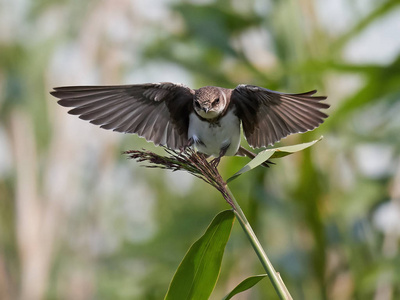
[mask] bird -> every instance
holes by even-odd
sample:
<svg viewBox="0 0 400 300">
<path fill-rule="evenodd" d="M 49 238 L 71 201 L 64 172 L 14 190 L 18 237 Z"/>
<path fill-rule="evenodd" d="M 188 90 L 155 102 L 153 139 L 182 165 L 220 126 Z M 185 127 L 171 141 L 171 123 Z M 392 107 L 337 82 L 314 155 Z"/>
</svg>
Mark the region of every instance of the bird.
<svg viewBox="0 0 400 300">
<path fill-rule="evenodd" d="M 70 86 L 56 87 L 49 93 L 58 99 L 58 105 L 71 108 L 68 113 L 106 129 L 119 132 L 136 134 L 157 145 L 161 145 L 173 150 L 182 150 L 190 147 L 208 157 L 214 157 L 213 164 L 217 167 L 222 156 L 247 156 L 253 159 L 256 154 L 241 146 L 241 128 L 250 148 L 263 148 L 274 144 L 288 135 L 312 130 L 318 127 L 329 116 L 321 110 L 329 108 L 329 104 L 322 102 L 327 96 L 314 96 L 316 90 L 296 94 L 284 93 L 253 85 L 240 84 L 233 89 L 214 86 L 205 86 L 195 90 L 183 84 L 167 82 L 141 84 L 93 86 Z M 271 162 L 267 161 L 264 166 Z"/>
</svg>

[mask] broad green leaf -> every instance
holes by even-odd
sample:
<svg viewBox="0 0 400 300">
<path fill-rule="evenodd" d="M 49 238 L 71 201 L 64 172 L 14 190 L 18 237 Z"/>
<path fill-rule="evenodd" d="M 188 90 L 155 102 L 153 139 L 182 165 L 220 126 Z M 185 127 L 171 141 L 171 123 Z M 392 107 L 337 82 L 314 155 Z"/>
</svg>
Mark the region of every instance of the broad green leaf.
<svg viewBox="0 0 400 300">
<path fill-rule="evenodd" d="M 260 165 L 264 162 L 271 158 L 280 158 L 291 154 L 305 149 L 313 145 L 322 139 L 322 135 L 320 138 L 311 142 L 288 146 L 267 149 L 257 154 L 257 156 L 227 180 L 227 184 L 228 183 L 235 179 L 239 176 L 251 170 Z"/>
<path fill-rule="evenodd" d="M 211 223 L 204 234 L 189 249 L 179 266 L 170 284 L 165 300 L 174 300 L 197 299 L 201 300 L 208 299 L 214 288 L 219 275 L 223 255 L 225 247 L 230 235 L 234 219 L 234 214 L 232 210 L 227 210 L 218 214 Z"/>
<path fill-rule="evenodd" d="M 222 300 L 228 300 L 232 298 L 234 296 L 240 293 L 249 289 L 255 285 L 264 278 L 267 277 L 267 274 L 260 274 L 262 275 L 257 275 L 249 277 L 244 280 L 235 287 L 229 294 L 225 296 Z"/>
</svg>

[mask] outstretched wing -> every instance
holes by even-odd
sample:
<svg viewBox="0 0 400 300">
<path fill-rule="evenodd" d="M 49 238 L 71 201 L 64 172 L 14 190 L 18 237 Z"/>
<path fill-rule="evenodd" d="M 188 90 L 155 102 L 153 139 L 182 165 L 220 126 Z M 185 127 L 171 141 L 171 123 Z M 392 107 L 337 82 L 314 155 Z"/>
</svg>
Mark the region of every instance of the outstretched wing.
<svg viewBox="0 0 400 300">
<path fill-rule="evenodd" d="M 251 85 L 239 85 L 232 92 L 231 100 L 237 108 L 237 115 L 242 121 L 244 134 L 250 146 L 257 148 L 271 145 L 283 138 L 291 134 L 304 132 L 315 129 L 323 122 L 327 115 L 319 110 L 329 108 L 330 105 L 322 102 L 327 97 L 319 96 L 311 96 L 317 92 L 313 91 L 297 94 L 286 94 Z"/>
<path fill-rule="evenodd" d="M 84 120 L 88 120 L 92 123 L 98 125 L 102 128 L 127 133 L 134 133 L 158 145 L 164 145 L 172 149 L 177 149 L 186 146 L 188 138 L 189 111 L 193 110 L 193 97 L 194 91 L 184 85 L 164 82 L 165 83 L 153 83 L 135 85 L 103 86 L 71 86 L 54 88 L 51 94 L 60 99 L 58 103 L 63 106 L 75 107 L 68 112 Z"/>
</svg>

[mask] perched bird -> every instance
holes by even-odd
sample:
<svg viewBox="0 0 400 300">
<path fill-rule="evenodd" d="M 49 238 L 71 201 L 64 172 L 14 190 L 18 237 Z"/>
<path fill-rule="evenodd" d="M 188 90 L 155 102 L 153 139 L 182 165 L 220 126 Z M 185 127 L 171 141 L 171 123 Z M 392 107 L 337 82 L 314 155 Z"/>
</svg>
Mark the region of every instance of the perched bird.
<svg viewBox="0 0 400 300">
<path fill-rule="evenodd" d="M 254 148 L 266 147 L 291 134 L 313 130 L 321 124 L 327 116 L 321 109 L 327 109 L 330 105 L 320 101 L 327 99 L 322 96 L 313 96 L 317 91 L 294 94 L 281 93 L 257 86 L 240 84 L 234 89 L 211 86 L 193 89 L 181 84 L 163 82 L 129 85 L 103 86 L 70 86 L 54 88 L 51 94 L 59 99 L 58 104 L 67 107 L 75 107 L 68 112 L 103 128 L 126 133 L 134 133 L 157 145 L 162 145 L 175 150 L 193 147 L 199 152 L 216 158 L 214 162 L 218 165 L 220 158 L 225 155 L 246 155 L 253 158 L 255 154 L 240 146 L 240 127 L 242 123 L 244 135 L 249 145 Z"/>
</svg>

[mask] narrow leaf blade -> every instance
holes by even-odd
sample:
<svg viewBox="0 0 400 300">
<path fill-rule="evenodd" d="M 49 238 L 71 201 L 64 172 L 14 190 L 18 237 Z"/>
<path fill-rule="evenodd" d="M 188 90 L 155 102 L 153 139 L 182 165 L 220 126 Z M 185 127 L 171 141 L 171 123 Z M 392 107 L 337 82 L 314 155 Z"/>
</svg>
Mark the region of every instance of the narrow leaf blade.
<svg viewBox="0 0 400 300">
<path fill-rule="evenodd" d="M 235 179 L 244 173 L 245 173 L 255 168 L 260 165 L 267 160 L 272 157 L 275 152 L 275 149 L 268 149 L 261 152 L 253 159 L 237 172 L 234 175 L 227 179 L 227 183 L 228 183 Z"/>
<path fill-rule="evenodd" d="M 186 299 L 208 299 L 215 286 L 220 271 L 222 259 L 226 244 L 229 238 L 234 219 L 234 214 L 232 210 L 227 210 L 220 213 L 215 217 L 205 232 L 189 249 L 179 266 L 170 284 L 165 300 Z"/>
<path fill-rule="evenodd" d="M 255 285 L 264 278 L 267 277 L 267 274 L 260 274 L 262 275 L 257 275 L 249 277 L 244 280 L 235 287 L 229 294 L 225 296 L 222 300 L 228 300 L 232 298 L 234 296 L 240 293 L 249 289 Z"/>
<path fill-rule="evenodd" d="M 273 148 L 268 149 L 264 150 L 257 154 L 257 156 L 232 176 L 227 179 L 227 184 L 241 175 L 257 167 L 267 160 L 271 158 L 280 158 L 291 154 L 297 152 L 301 151 L 313 145 L 322 139 L 322 135 L 319 139 L 306 143 L 288 146 Z"/>
<path fill-rule="evenodd" d="M 276 148 L 274 154 L 270 157 L 273 158 L 280 158 L 303 150 L 312 146 L 321 140 L 323 138 L 322 135 L 319 139 L 306 143 L 299 144 L 295 145 L 288 146 Z"/>
</svg>

